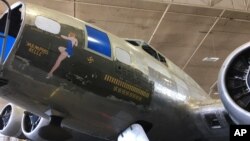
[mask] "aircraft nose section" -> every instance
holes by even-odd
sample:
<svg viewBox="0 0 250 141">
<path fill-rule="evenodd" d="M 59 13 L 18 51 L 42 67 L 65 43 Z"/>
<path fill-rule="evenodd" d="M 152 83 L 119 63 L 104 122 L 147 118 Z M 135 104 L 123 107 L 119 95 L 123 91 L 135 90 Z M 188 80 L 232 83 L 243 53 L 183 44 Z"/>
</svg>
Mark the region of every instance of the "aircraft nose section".
<svg viewBox="0 0 250 141">
<path fill-rule="evenodd" d="M 24 4 L 20 2 L 18 2 L 14 4 L 10 7 L 8 3 L 9 2 L 3 1 L 8 9 L 0 16 L 0 64 L 2 68 L 4 64 L 5 63 L 14 47 L 20 33 L 23 21 L 24 9 Z"/>
</svg>

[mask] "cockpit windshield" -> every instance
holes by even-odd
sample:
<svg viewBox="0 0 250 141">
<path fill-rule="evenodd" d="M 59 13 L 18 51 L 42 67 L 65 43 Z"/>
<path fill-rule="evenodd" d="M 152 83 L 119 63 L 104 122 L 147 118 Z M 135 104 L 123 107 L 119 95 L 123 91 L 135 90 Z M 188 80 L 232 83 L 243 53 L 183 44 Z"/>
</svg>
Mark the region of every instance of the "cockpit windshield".
<svg viewBox="0 0 250 141">
<path fill-rule="evenodd" d="M 135 39 L 125 39 L 125 41 L 126 41 L 132 45 L 137 47 L 141 47 L 143 50 L 154 58 L 167 66 L 167 63 L 165 57 L 158 52 L 152 47 L 144 41 L 143 40 Z"/>
<path fill-rule="evenodd" d="M 141 46 L 142 42 L 141 40 L 131 39 L 126 39 L 124 40 L 131 44 L 135 46 Z"/>
</svg>

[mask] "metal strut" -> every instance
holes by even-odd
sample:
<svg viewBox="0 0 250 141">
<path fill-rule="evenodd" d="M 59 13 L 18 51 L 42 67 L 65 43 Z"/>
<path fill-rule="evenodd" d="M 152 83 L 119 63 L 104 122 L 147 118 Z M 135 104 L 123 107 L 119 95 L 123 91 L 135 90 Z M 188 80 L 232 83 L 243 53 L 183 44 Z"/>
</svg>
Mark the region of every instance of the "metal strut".
<svg viewBox="0 0 250 141">
<path fill-rule="evenodd" d="M 0 35 L 0 38 L 3 38 L 4 39 L 3 42 L 1 50 L 0 61 L 0 77 L 2 77 L 3 69 L 4 63 L 3 65 L 4 61 L 4 55 L 7 43 L 7 39 L 9 31 L 10 22 L 11 18 L 11 8 L 9 4 L 6 0 L 0 0 L 7 6 L 8 10 L 7 17 L 5 25 L 5 28 L 4 35 Z"/>
</svg>

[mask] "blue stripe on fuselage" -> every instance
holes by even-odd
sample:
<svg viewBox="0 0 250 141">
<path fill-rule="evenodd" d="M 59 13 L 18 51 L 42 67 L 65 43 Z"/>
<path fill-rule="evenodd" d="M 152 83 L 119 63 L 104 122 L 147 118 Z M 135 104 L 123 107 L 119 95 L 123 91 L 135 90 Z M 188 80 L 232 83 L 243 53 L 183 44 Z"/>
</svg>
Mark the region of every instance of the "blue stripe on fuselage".
<svg viewBox="0 0 250 141">
<path fill-rule="evenodd" d="M 7 43 L 4 55 L 4 62 L 5 62 L 9 55 L 13 47 L 14 41 L 15 43 L 15 38 L 11 36 L 8 36 L 7 41 Z M 0 38 L 0 54 L 1 54 L 3 42 L 3 38 Z M 0 34 L 4 34 L 2 33 L 0 32 Z"/>
</svg>

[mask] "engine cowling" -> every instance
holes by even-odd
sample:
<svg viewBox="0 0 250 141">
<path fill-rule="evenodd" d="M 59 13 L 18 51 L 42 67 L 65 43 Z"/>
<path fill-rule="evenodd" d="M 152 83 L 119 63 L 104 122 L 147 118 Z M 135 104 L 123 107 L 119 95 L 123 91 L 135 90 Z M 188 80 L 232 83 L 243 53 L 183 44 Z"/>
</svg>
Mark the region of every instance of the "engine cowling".
<svg viewBox="0 0 250 141">
<path fill-rule="evenodd" d="M 218 87 L 221 99 L 224 105 L 233 121 L 237 124 L 250 124 L 250 42 L 248 42 L 239 47 L 232 52 L 227 58 L 223 64 L 220 71 L 218 82 Z"/>
<path fill-rule="evenodd" d="M 7 136 L 15 137 L 20 138 L 24 138 L 23 133 L 22 135 L 21 124 L 22 116 L 24 111 L 23 109 L 10 103 L 6 105 L 1 112 L 0 129 L 0 133 Z"/>
<path fill-rule="evenodd" d="M 32 113 L 28 112 L 24 112 L 22 119 L 21 127 L 22 129 L 23 134 L 29 139 L 36 141 L 45 141 L 45 140 L 41 138 L 38 132 L 40 128 L 49 124 L 49 121 L 46 119 L 38 116 Z"/>
</svg>

